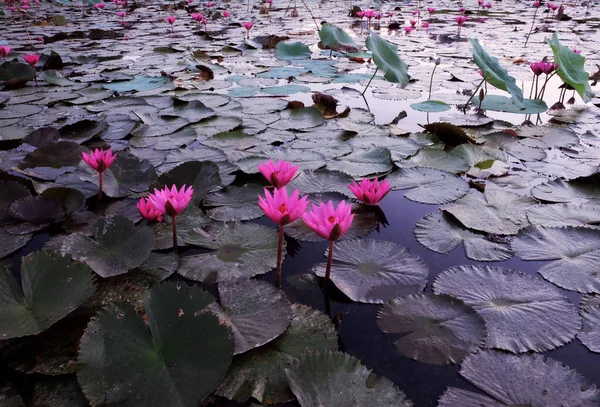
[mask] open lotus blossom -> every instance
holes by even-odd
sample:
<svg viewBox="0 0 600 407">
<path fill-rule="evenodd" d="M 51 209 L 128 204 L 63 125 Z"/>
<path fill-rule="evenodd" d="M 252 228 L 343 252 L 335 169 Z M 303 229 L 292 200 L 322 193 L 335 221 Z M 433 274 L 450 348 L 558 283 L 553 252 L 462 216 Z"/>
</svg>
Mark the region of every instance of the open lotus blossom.
<svg viewBox="0 0 600 407">
<path fill-rule="evenodd" d="M 93 6 L 94 9 L 104 9 L 105 7 L 105 3 L 98 3 Z"/>
<path fill-rule="evenodd" d="M 530 67 L 533 73 L 537 76 L 541 75 L 543 72 L 540 66 L 540 62 L 535 62 L 530 64 Z"/>
<path fill-rule="evenodd" d="M 478 6 L 483 6 L 485 2 L 484 0 L 478 0 Z"/>
<path fill-rule="evenodd" d="M 370 9 L 365 11 L 364 12 L 364 16 L 369 20 L 373 18 L 375 13 L 375 11 Z"/>
<path fill-rule="evenodd" d="M 96 150 L 91 150 L 89 154 L 82 151 L 82 159 L 93 169 L 99 174 L 99 184 L 98 199 L 100 200 L 102 196 L 103 182 L 103 172 L 111 166 L 114 161 L 116 157 L 116 153 L 113 154 L 112 150 L 110 149 L 106 151 L 102 149 L 94 149 Z"/>
<path fill-rule="evenodd" d="M 358 11 L 357 13 L 356 11 L 356 16 L 360 18 L 361 20 L 364 16 L 364 12 L 362 11 Z"/>
<path fill-rule="evenodd" d="M 557 10 L 559 6 L 555 4 L 551 3 L 546 3 L 547 8 L 548 8 L 553 11 Z"/>
<path fill-rule="evenodd" d="M 306 212 L 308 204 L 306 196 L 300 198 L 298 190 L 295 190 L 290 197 L 285 187 L 274 189 L 272 196 L 266 188 L 264 190 L 265 198 L 259 195 L 259 206 L 267 216 L 277 224 L 279 228 L 279 235 L 277 261 L 276 274 L 276 286 L 281 288 L 281 273 L 284 236 L 284 229 L 285 225 L 298 219 Z"/>
<path fill-rule="evenodd" d="M 40 58 L 40 56 L 36 54 L 26 54 L 23 58 L 27 63 L 33 67 L 37 64 Z"/>
<path fill-rule="evenodd" d="M 269 182 L 272 185 L 276 188 L 282 188 L 294 178 L 299 167 L 295 166 L 288 162 L 283 160 L 278 160 L 275 164 L 270 158 L 269 160 L 258 165 L 257 168 L 261 173 Z"/>
<path fill-rule="evenodd" d="M 417 21 L 415 20 L 410 20 L 409 22 L 412 27 L 416 27 L 417 23 Z"/>
<path fill-rule="evenodd" d="M 310 212 L 307 212 L 302 218 L 305 224 L 321 237 L 329 240 L 328 260 L 326 270 L 324 288 L 326 288 L 330 278 L 333 255 L 334 243 L 348 231 L 355 216 L 351 212 L 351 205 L 342 200 L 338 205 L 336 209 L 331 200 L 326 203 L 321 203 L 317 206 L 313 205 Z"/>
<path fill-rule="evenodd" d="M 176 16 L 169 16 L 165 18 L 165 21 L 171 26 L 171 30 L 173 33 L 174 29 L 174 24 L 176 21 Z"/>
<path fill-rule="evenodd" d="M 222 14 L 224 18 L 226 18 L 230 16 L 230 14 L 226 9 Z"/>
<path fill-rule="evenodd" d="M 253 23 L 251 22 L 245 22 L 241 25 L 247 30 L 246 34 L 246 38 L 249 38 L 249 32 L 252 27 L 253 27 Z"/>
<path fill-rule="evenodd" d="M 161 190 L 155 189 L 153 193 L 149 194 L 148 199 L 157 211 L 171 216 L 173 228 L 173 245 L 176 251 L 178 246 L 177 239 L 177 225 L 176 218 L 187 206 L 191 200 L 194 192 L 192 186 L 189 186 L 186 190 L 186 185 L 184 185 L 178 190 L 176 185 L 172 185 L 170 189 L 167 185 Z"/>
<path fill-rule="evenodd" d="M 390 186 L 387 180 L 378 183 L 378 178 L 376 178 L 372 181 L 364 177 L 358 184 L 354 180 L 352 184 L 347 184 L 348 187 L 356 197 L 360 201 L 367 205 L 374 206 L 378 204 L 390 191 Z"/>
<path fill-rule="evenodd" d="M 429 26 L 429 22 L 425 21 L 424 21 L 421 26 L 423 27 L 421 28 L 428 28 Z"/>
<path fill-rule="evenodd" d="M 428 10 L 429 14 L 434 14 L 436 10 L 436 8 L 430 7 L 426 10 Z"/>
<path fill-rule="evenodd" d="M 163 214 L 159 211 L 149 202 L 148 198 L 142 197 L 137 203 L 137 208 L 140 213 L 145 219 L 149 221 L 153 221 L 158 220 L 160 223 L 163 219 Z"/>
<path fill-rule="evenodd" d="M 558 68 L 558 64 L 550 62 L 538 62 L 538 65 L 542 72 L 548 75 L 554 71 Z"/>
<path fill-rule="evenodd" d="M 404 27 L 404 29 L 406 33 L 407 34 L 411 33 L 415 28 L 412 26 L 408 26 Z"/>
<path fill-rule="evenodd" d="M 3 60 L 6 61 L 6 58 L 9 54 L 11 50 L 11 47 L 9 46 L 0 46 L 0 56 L 2 56 Z"/>
</svg>

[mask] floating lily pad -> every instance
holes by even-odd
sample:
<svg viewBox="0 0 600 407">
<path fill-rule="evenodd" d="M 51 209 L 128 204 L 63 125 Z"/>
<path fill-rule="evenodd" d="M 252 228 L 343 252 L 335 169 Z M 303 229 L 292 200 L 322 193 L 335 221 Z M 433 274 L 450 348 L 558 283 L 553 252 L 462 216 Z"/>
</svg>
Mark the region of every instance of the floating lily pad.
<svg viewBox="0 0 600 407">
<path fill-rule="evenodd" d="M 452 387 L 448 388 L 439 401 L 438 407 L 446 407 L 487 406 L 492 407 L 515 406 L 546 407 L 562 407 L 567 406 L 590 407 L 597 406 L 600 401 L 600 391 L 577 372 L 555 360 L 539 355 L 528 355 L 516 356 L 492 351 L 488 351 L 470 356 L 466 359 L 461 366 L 460 374 L 479 389 L 483 391 L 486 395 Z"/>
<path fill-rule="evenodd" d="M 70 253 L 74 258 L 87 264 L 98 274 L 104 278 L 122 274 L 138 266 L 148 257 L 153 246 L 153 232 L 148 226 L 135 226 L 131 220 L 122 216 L 110 216 L 98 219 L 93 226 L 93 239 L 79 233 L 75 233 L 68 236 L 63 240 L 61 249 L 62 253 Z"/>
<path fill-rule="evenodd" d="M 503 261 L 512 257 L 513 253 L 510 246 L 507 242 L 491 240 L 484 235 L 475 233 L 465 228 L 449 214 L 438 211 L 427 215 L 417 222 L 414 229 L 414 233 L 418 241 L 423 245 L 431 250 L 441 253 L 447 254 L 461 244 L 459 243 L 464 243 L 464 247 L 465 253 L 469 259 L 480 261 Z"/>
<path fill-rule="evenodd" d="M 275 55 L 278 59 L 286 60 L 301 59 L 310 58 L 311 52 L 308 46 L 300 42 L 280 42 L 276 44 Z"/>
<path fill-rule="evenodd" d="M 574 226 L 554 227 L 531 226 L 521 230 L 512 243 L 512 247 L 516 254 L 525 260 L 556 260 L 542 266 L 538 271 L 544 278 L 559 286 L 569 290 L 573 290 L 581 292 L 600 292 L 600 277 L 596 271 L 597 265 L 600 260 L 600 229 Z"/>
<path fill-rule="evenodd" d="M 355 151 L 348 155 L 332 160 L 327 163 L 327 168 L 336 171 L 340 171 L 355 177 L 362 177 L 375 174 L 382 174 L 391 171 L 393 167 L 390 151 L 386 148 L 382 147 L 373 147 Z"/>
<path fill-rule="evenodd" d="M 393 300 L 387 304 L 378 314 L 378 325 L 384 332 L 405 334 L 395 342 L 396 347 L 401 354 L 422 362 L 434 364 L 459 363 L 467 356 L 485 343 L 486 330 L 484 320 L 470 307 L 448 296 L 428 295 L 411 295 Z"/>
<path fill-rule="evenodd" d="M 531 194 L 536 198 L 543 201 L 568 203 L 573 202 L 582 203 L 591 200 L 600 200 L 600 186 L 593 182 L 585 178 L 569 181 L 565 181 L 561 179 L 554 180 L 535 186 L 531 190 Z"/>
<path fill-rule="evenodd" d="M 21 287 L 7 270 L 0 271 L 0 289 L 1 293 L 0 322 L 0 337 L 6 339 L 36 334 L 45 330 L 77 308 L 82 303 L 94 293 L 93 275 L 92 271 L 87 265 L 73 261 L 68 257 L 63 257 L 56 253 L 43 251 L 33 253 L 23 258 L 21 268 Z"/>
<path fill-rule="evenodd" d="M 64 218 L 66 214 L 65 208 L 59 201 L 41 196 L 29 196 L 17 200 L 12 203 L 9 208 L 9 214 L 14 218 L 24 222 L 32 223 L 38 225 L 46 225 L 57 222 Z"/>
<path fill-rule="evenodd" d="M 0 259 L 7 256 L 12 253 L 28 244 L 33 236 L 32 234 L 19 234 L 17 235 L 7 232 L 4 228 L 0 228 Z"/>
<path fill-rule="evenodd" d="M 59 169 L 70 166 L 77 166 L 81 160 L 81 152 L 86 151 L 79 144 L 68 141 L 58 141 L 47 145 L 43 145 L 27 155 L 19 165 L 20 169 L 46 167 Z"/>
<path fill-rule="evenodd" d="M 122 406 L 161 406 L 186 407 L 196 406 L 219 384 L 231 362 L 233 353 L 233 338 L 230 329 L 220 324 L 218 318 L 210 313 L 201 311 L 213 301 L 214 297 L 198 288 L 166 283 L 153 288 L 144 303 L 147 325 L 129 304 L 116 304 L 103 309 L 91 320 L 81 341 L 78 378 L 86 397 L 94 405 L 117 403 Z"/>
<path fill-rule="evenodd" d="M 472 101 L 473 105 L 484 110 L 512 113 L 515 114 L 539 114 L 548 110 L 548 107 L 543 100 L 535 99 L 522 99 L 522 105 L 515 103 L 513 99 L 500 95 L 493 95 L 489 94 L 484 97 L 483 101 L 480 105 L 479 97 L 475 96 Z"/>
<path fill-rule="evenodd" d="M 328 317 L 322 313 L 300 304 L 294 304 L 292 308 L 294 313 L 293 319 L 288 329 L 278 338 L 266 345 L 235 357 L 231 367 L 216 394 L 242 403 L 252 398 L 262 403 L 269 403 L 274 404 L 293 400 L 295 397 L 288 385 L 285 369 L 295 360 L 308 351 L 322 351 L 337 350 L 337 334 Z"/>
<path fill-rule="evenodd" d="M 420 292 L 425 288 L 429 273 L 426 264 L 417 256 L 409 250 L 390 242 L 367 239 L 359 239 L 355 240 L 346 240 L 336 243 L 333 253 L 334 261 L 331 272 L 331 281 L 345 294 L 354 301 L 370 303 L 385 303 L 394 298 Z M 326 263 L 316 265 L 314 269 L 316 274 L 321 277 L 325 276 Z"/>
<path fill-rule="evenodd" d="M 383 407 L 412 407 L 413 403 L 406 399 L 405 394 L 396 388 L 391 381 L 385 378 L 379 377 L 362 365 L 359 360 L 349 355 L 339 352 L 316 352 L 305 354 L 294 364 L 285 370 L 289 381 L 290 387 L 296 396 L 301 407 L 368 405 L 375 405 Z"/>
<path fill-rule="evenodd" d="M 128 81 L 119 81 L 111 83 L 105 84 L 103 86 L 105 89 L 112 90 L 122 93 L 125 92 L 136 91 L 138 92 L 150 90 L 158 88 L 164 85 L 168 82 L 168 78 L 163 76 L 154 77 L 146 76 L 137 76 L 133 79 Z"/>
<path fill-rule="evenodd" d="M 213 309 L 224 323 L 232 329 L 235 341 L 234 354 L 240 354 L 263 345 L 275 339 L 285 331 L 291 322 L 293 316 L 290 304 L 282 290 L 277 289 L 272 285 L 261 281 L 242 279 L 220 282 L 218 286 L 220 307 L 215 305 Z"/>
<path fill-rule="evenodd" d="M 288 191 L 299 190 L 301 194 L 309 194 L 329 192 L 336 192 L 353 198 L 353 195 L 348 188 L 347 185 L 352 183 L 352 178 L 348 175 L 342 172 L 332 171 L 321 170 L 317 171 L 303 171 L 293 180 L 287 185 Z"/>
<path fill-rule="evenodd" d="M 219 175 L 219 167 L 214 163 L 210 161 L 196 162 L 198 161 L 190 161 L 181 164 L 160 176 L 157 181 L 155 187 L 160 188 L 163 186 L 170 186 L 174 184 L 180 186 L 185 185 L 193 187 L 194 192 L 191 204 L 197 207 L 201 202 L 212 189 L 221 184 L 221 179 Z"/>
<path fill-rule="evenodd" d="M 566 204 L 541 205 L 532 207 L 527 212 L 528 219 L 533 225 L 544 226 L 575 226 L 596 225 L 600 224 L 600 203 L 596 204 L 592 203 L 580 204 Z"/>
<path fill-rule="evenodd" d="M 537 202 L 529 197 L 524 197 L 497 187 L 493 187 L 489 184 L 485 190 L 483 199 L 477 194 L 472 192 L 466 195 L 455 203 L 441 208 L 457 218 L 466 227 L 480 231 L 502 235 L 512 235 L 517 234 L 520 229 L 528 225 L 528 221 L 526 215 L 526 211 Z"/>
<path fill-rule="evenodd" d="M 434 168 L 456 174 L 465 172 L 469 170 L 471 166 L 465 157 L 459 154 L 456 149 L 447 152 L 443 150 L 435 148 L 422 148 L 417 154 L 405 160 L 396 160 L 394 163 L 400 167 L 412 167 L 416 166 Z"/>
<path fill-rule="evenodd" d="M 436 294 L 446 294 L 457 298 L 474 308 L 486 322 L 488 347 L 506 350 L 516 353 L 531 351 L 546 351 L 563 345 L 572 340 L 582 326 L 575 306 L 568 301 L 557 288 L 541 279 L 516 271 L 498 267 L 478 266 L 458 266 L 446 270 L 437 277 L 433 285 Z"/>
<path fill-rule="evenodd" d="M 423 102 L 415 103 L 411 104 L 410 107 L 415 110 L 425 112 L 443 112 L 451 109 L 451 106 L 446 103 L 442 101 L 434 100 L 428 100 Z"/>
<path fill-rule="evenodd" d="M 199 208 L 191 205 L 189 205 L 181 214 L 177 216 L 177 226 L 178 244 L 184 246 L 186 236 L 192 229 L 204 227 L 210 223 L 211 221 Z M 172 228 L 172 220 L 169 216 L 165 216 L 162 222 L 153 222 L 151 226 L 154 233 L 154 245 L 153 249 L 158 250 L 168 249 L 173 247 Z"/>
<path fill-rule="evenodd" d="M 418 202 L 428 204 L 445 204 L 456 200 L 462 197 L 469 192 L 469 186 L 467 182 L 455 175 L 444 171 L 431 168 L 415 167 L 402 169 L 391 174 L 387 178 L 391 185 L 392 189 L 411 189 L 405 195 L 406 198 Z"/>
<path fill-rule="evenodd" d="M 231 280 L 238 278 L 248 278 L 258 274 L 264 274 L 276 267 L 278 236 L 277 231 L 268 227 L 252 223 L 214 223 L 206 227 L 193 229 L 185 239 L 186 243 L 213 250 L 211 252 L 182 257 L 178 273 L 184 277 L 197 281 L 210 283 Z"/>
<path fill-rule="evenodd" d="M 64 86 L 70 86 L 75 85 L 75 83 L 64 77 L 61 72 L 52 69 L 50 70 L 45 70 L 39 74 L 39 79 L 40 79 L 50 84 L 63 87 Z"/>
<path fill-rule="evenodd" d="M 282 111 L 280 120 L 277 121 L 271 124 L 270 127 L 281 130 L 304 130 L 316 127 L 322 125 L 325 121 L 323 114 L 317 109 L 313 107 L 302 107 L 304 108 L 289 109 Z"/>
<path fill-rule="evenodd" d="M 577 338 L 592 352 L 600 353 L 600 306 L 596 305 L 592 306 L 581 307 L 580 312 L 582 319 L 582 329 Z"/>
<path fill-rule="evenodd" d="M 242 187 L 231 186 L 220 192 L 215 193 L 208 196 L 204 199 L 204 205 L 208 207 L 207 211 L 207 215 L 212 219 L 220 221 L 226 221 L 249 220 L 259 218 L 265 214 L 258 205 L 258 194 L 264 195 L 264 188 L 255 184 L 248 184 Z"/>
</svg>

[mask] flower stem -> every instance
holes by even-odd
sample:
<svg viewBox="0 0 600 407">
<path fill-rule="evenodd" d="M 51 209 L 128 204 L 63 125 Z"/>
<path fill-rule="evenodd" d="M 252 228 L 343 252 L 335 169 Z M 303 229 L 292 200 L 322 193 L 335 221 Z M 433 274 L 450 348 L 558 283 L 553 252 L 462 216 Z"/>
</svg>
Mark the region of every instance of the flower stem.
<svg viewBox="0 0 600 407">
<path fill-rule="evenodd" d="M 378 70 L 378 67 L 377 67 L 373 75 L 370 79 L 366 86 L 361 95 L 364 95 L 368 88 L 370 84 L 374 78 Z"/>
<path fill-rule="evenodd" d="M 326 268 L 325 279 L 323 286 L 324 291 L 325 290 L 327 289 L 330 278 L 332 264 L 333 256 L 334 245 L 335 241 L 334 240 L 330 240 L 329 242 L 328 259 Z"/>
<path fill-rule="evenodd" d="M 277 256 L 276 279 L 276 287 L 281 289 L 282 267 L 282 259 L 284 236 L 284 225 L 279 225 L 279 234 L 278 247 Z"/>
<path fill-rule="evenodd" d="M 179 250 L 178 249 L 177 232 L 177 227 L 176 216 L 172 216 L 173 234 L 173 246 L 175 251 Z"/>
<path fill-rule="evenodd" d="M 432 89 L 432 84 L 434 76 L 435 71 L 437 67 L 437 64 L 435 64 L 433 69 L 432 72 L 430 79 L 429 90 L 428 101 L 431 97 Z"/>
<path fill-rule="evenodd" d="M 466 110 L 469 104 L 475 95 L 477 95 L 477 93 L 481 86 L 485 81 L 485 77 L 479 84 L 469 99 L 464 106 L 463 113 L 466 113 Z"/>
<path fill-rule="evenodd" d="M 531 27 L 529 32 L 526 38 L 526 40 L 524 44 L 524 47 L 526 47 L 531 34 L 533 30 L 536 16 L 537 12 L 539 7 L 536 7 L 533 18 Z"/>
<path fill-rule="evenodd" d="M 101 171 L 99 174 L 99 186 L 98 197 L 98 201 L 100 201 L 102 197 L 103 185 L 103 174 Z"/>
</svg>

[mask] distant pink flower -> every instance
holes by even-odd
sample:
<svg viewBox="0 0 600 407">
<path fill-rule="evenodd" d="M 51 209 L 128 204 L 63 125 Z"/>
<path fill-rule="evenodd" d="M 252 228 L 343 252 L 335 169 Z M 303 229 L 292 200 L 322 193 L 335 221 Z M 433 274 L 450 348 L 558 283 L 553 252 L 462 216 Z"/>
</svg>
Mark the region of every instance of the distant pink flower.
<svg viewBox="0 0 600 407">
<path fill-rule="evenodd" d="M 417 21 L 415 20 L 410 20 L 409 22 L 412 27 L 415 27 L 417 25 Z"/>
<path fill-rule="evenodd" d="M 372 181 L 364 177 L 358 184 L 354 180 L 352 184 L 347 184 L 348 187 L 356 197 L 360 201 L 367 205 L 375 206 L 389 193 L 390 189 L 389 181 L 385 180 L 379 183 L 377 178 Z"/>
<path fill-rule="evenodd" d="M 298 190 L 295 190 L 289 197 L 285 186 L 279 189 L 275 188 L 272 196 L 267 189 L 264 189 L 265 198 L 259 195 L 259 206 L 268 217 L 274 222 L 279 225 L 285 225 L 298 219 L 306 212 L 308 204 L 307 196 L 300 198 Z"/>
<path fill-rule="evenodd" d="M 428 28 L 429 26 L 429 22 L 425 21 L 421 24 L 422 28 Z"/>
<path fill-rule="evenodd" d="M 126 12 L 124 11 L 119 11 L 121 12 L 117 12 L 117 16 L 123 19 L 126 15 Z"/>
<path fill-rule="evenodd" d="M 483 6 L 483 7 L 488 9 L 492 8 L 492 4 L 488 2 L 489 3 L 485 3 Z"/>
<path fill-rule="evenodd" d="M 186 185 L 183 185 L 178 191 L 176 185 L 172 185 L 170 189 L 167 185 L 162 190 L 155 189 L 153 193 L 149 194 L 148 199 L 150 202 L 159 212 L 164 213 L 172 217 L 179 215 L 187 206 L 192 199 L 193 191 L 192 185 L 186 189 Z"/>
<path fill-rule="evenodd" d="M 544 74 L 548 75 L 554 71 L 559 67 L 558 64 L 550 62 L 540 62 L 540 68 Z"/>
<path fill-rule="evenodd" d="M 375 11 L 371 9 L 367 10 L 364 13 L 365 19 L 366 17 L 369 21 L 370 20 L 374 17 Z"/>
<path fill-rule="evenodd" d="M 533 6 L 537 8 L 540 7 L 541 3 L 540 1 L 536 0 L 533 4 Z"/>
<path fill-rule="evenodd" d="M 230 13 L 229 12 L 225 10 L 222 14 L 224 18 L 226 18 L 230 16 Z"/>
<path fill-rule="evenodd" d="M 9 10 L 13 12 L 17 10 L 16 6 L 13 6 L 9 7 Z"/>
<path fill-rule="evenodd" d="M 576 54 L 581 54 L 582 51 L 577 49 L 573 49 L 573 52 Z"/>
<path fill-rule="evenodd" d="M 484 75 L 482 70 L 480 69 L 476 72 L 483 78 L 484 78 Z"/>
<path fill-rule="evenodd" d="M 102 149 L 94 149 L 96 150 L 91 150 L 89 154 L 82 151 L 82 160 L 86 163 L 99 174 L 99 181 L 98 200 L 100 200 L 102 196 L 103 184 L 103 172 L 111 166 L 116 157 L 116 152 L 113 156 L 112 150 L 110 149 L 106 151 Z"/>
<path fill-rule="evenodd" d="M 46 42 L 45 41 L 44 37 L 40 37 L 42 36 L 38 37 L 38 42 L 39 40 L 42 44 Z"/>
<path fill-rule="evenodd" d="M 26 10 L 27 10 L 31 7 L 29 5 L 25 4 L 26 5 L 23 5 L 22 4 L 21 9 Z"/>
<path fill-rule="evenodd" d="M 6 61 L 6 58 L 9 54 L 11 50 L 11 47 L 9 46 L 0 46 L 0 56 L 2 56 L 3 60 Z"/>
<path fill-rule="evenodd" d="M 273 0 L 267 0 L 267 4 L 268 2 L 271 7 Z"/>
<path fill-rule="evenodd" d="M 386 16 L 391 18 L 392 17 L 394 16 L 394 12 L 388 12 L 387 11 Z"/>
<path fill-rule="evenodd" d="M 211 7 L 215 4 L 212 2 L 207 2 L 206 1 L 205 6 L 210 8 Z"/>
<path fill-rule="evenodd" d="M 192 13 L 191 15 L 192 19 L 198 23 L 204 18 L 203 14 L 199 13 Z"/>
<path fill-rule="evenodd" d="M 421 14 L 420 13 L 420 11 L 418 10 L 415 10 L 411 11 L 411 13 L 413 16 Z"/>
<path fill-rule="evenodd" d="M 358 16 L 361 20 L 363 18 L 364 14 L 364 12 L 362 11 L 358 11 L 360 12 L 356 12 L 357 18 Z"/>
<path fill-rule="evenodd" d="M 174 24 L 176 20 L 176 16 L 169 16 L 165 18 L 165 20 L 168 24 L 172 25 Z"/>
<path fill-rule="evenodd" d="M 105 7 L 105 3 L 98 3 L 93 6 L 94 9 L 104 9 Z"/>
<path fill-rule="evenodd" d="M 317 206 L 313 205 L 310 212 L 305 213 L 302 218 L 305 224 L 317 234 L 325 239 L 332 241 L 337 240 L 347 232 L 352 223 L 354 216 L 351 212 L 351 205 L 342 200 L 335 209 L 331 200 L 326 203 L 321 203 Z"/>
<path fill-rule="evenodd" d="M 374 18 L 377 20 L 381 20 L 382 16 L 382 13 L 377 12 L 375 13 L 374 14 Z"/>
<path fill-rule="evenodd" d="M 427 9 L 430 14 L 434 14 L 436 10 L 436 8 L 430 7 Z"/>
<path fill-rule="evenodd" d="M 261 173 L 269 182 L 272 185 L 276 188 L 282 188 L 294 178 L 299 167 L 293 165 L 287 161 L 279 160 L 275 163 L 270 159 L 268 161 L 258 165 L 258 169 Z"/>
<path fill-rule="evenodd" d="M 33 67 L 37 64 L 40 58 L 40 56 L 36 54 L 26 54 L 23 58 L 25 61 Z"/>
<path fill-rule="evenodd" d="M 461 26 L 462 26 L 467 19 L 467 17 L 465 16 L 457 16 L 455 19 L 458 25 Z"/>
<path fill-rule="evenodd" d="M 145 219 L 149 221 L 153 221 L 157 220 L 162 223 L 163 218 L 163 214 L 156 209 L 149 201 L 148 198 L 142 197 L 137 203 L 137 208 L 140 213 Z"/>
<path fill-rule="evenodd" d="M 411 26 L 408 26 L 404 27 L 404 29 L 406 33 L 407 34 L 411 33 L 415 28 Z"/>
<path fill-rule="evenodd" d="M 485 3 L 484 0 L 478 0 L 478 5 L 481 6 Z"/>
<path fill-rule="evenodd" d="M 253 23 L 251 22 L 245 22 L 241 25 L 247 30 L 246 35 L 246 37 L 249 38 L 249 32 L 252 27 L 253 27 Z"/>
<path fill-rule="evenodd" d="M 460 14 L 465 14 L 463 13 L 467 10 L 463 7 L 460 7 L 458 11 L 459 11 Z"/>
</svg>

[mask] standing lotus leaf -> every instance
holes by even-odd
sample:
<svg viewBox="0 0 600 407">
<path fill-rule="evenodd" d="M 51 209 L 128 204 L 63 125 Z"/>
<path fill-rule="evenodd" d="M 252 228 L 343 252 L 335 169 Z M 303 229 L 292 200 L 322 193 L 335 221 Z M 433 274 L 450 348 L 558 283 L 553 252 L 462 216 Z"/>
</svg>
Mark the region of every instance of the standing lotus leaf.
<svg viewBox="0 0 600 407">
<path fill-rule="evenodd" d="M 538 407 L 594 407 L 600 405 L 600 391 L 577 372 L 555 360 L 539 355 L 523 355 L 517 356 L 494 351 L 484 351 L 466 358 L 461 367 L 460 374 L 470 382 L 485 393 L 485 395 L 453 387 L 449 387 L 439 400 L 438 407 L 515 407 L 519 406 Z"/>
<path fill-rule="evenodd" d="M 371 371 L 361 364 L 359 360 L 342 352 L 309 352 L 301 357 L 299 361 L 285 370 L 291 388 L 296 396 L 301 407 L 373 406 L 384 407 L 412 407 L 412 402 L 386 378 L 378 377 Z"/>
<path fill-rule="evenodd" d="M 80 344 L 78 379 L 85 394 L 92 406 L 117 405 L 124 407 L 195 407 L 217 387 L 230 364 L 233 354 L 233 336 L 229 328 L 221 324 L 216 316 L 205 309 L 212 302 L 214 297 L 198 288 L 166 283 L 153 288 L 144 302 L 146 323 L 129 304 L 113 304 L 103 309 L 89 323 Z"/>
<path fill-rule="evenodd" d="M 366 46 L 372 53 L 373 62 L 377 65 L 376 66 L 384 72 L 384 78 L 390 82 L 398 83 L 402 89 L 408 85 L 410 78 L 408 74 L 408 67 L 398 55 L 398 47 L 382 38 L 373 31 L 370 31 L 370 33 L 366 40 Z"/>
<path fill-rule="evenodd" d="M 353 52 L 358 52 L 360 47 L 356 44 L 354 42 L 351 36 L 342 29 L 332 24 L 324 23 L 319 32 L 319 37 L 324 48 L 336 51 Z"/>
<path fill-rule="evenodd" d="M 221 282 L 218 286 L 219 292 L 220 308 L 216 303 L 212 303 L 212 310 L 232 329 L 235 341 L 235 355 L 263 345 L 275 339 L 285 331 L 291 322 L 293 314 L 290 304 L 282 290 L 277 289 L 272 285 L 265 282 L 247 279 L 237 279 L 237 280 Z"/>
<path fill-rule="evenodd" d="M 33 253 L 23 258 L 21 269 L 21 287 L 8 270 L 0 270 L 0 337 L 6 339 L 37 334 L 45 330 L 74 310 L 89 297 L 93 294 L 95 288 L 92 280 L 93 272 L 87 265 L 73 261 L 68 257 L 62 257 L 58 253 L 42 251 Z"/>
<path fill-rule="evenodd" d="M 285 369 L 293 362 L 307 351 L 330 351 L 337 350 L 337 344 L 338 340 L 336 331 L 328 316 L 307 306 L 295 304 L 291 307 L 294 315 L 290 326 L 281 336 L 266 345 L 236 356 L 223 382 L 217 391 L 217 395 L 223 396 L 241 403 L 253 398 L 264 404 L 275 404 L 294 400 L 294 394 L 289 387 Z"/>
<path fill-rule="evenodd" d="M 338 242 L 333 255 L 334 261 L 331 274 L 331 280 L 341 291 L 354 301 L 369 303 L 384 303 L 394 298 L 422 291 L 425 287 L 429 273 L 426 264 L 416 255 L 407 249 L 391 242 L 368 239 L 352 239 Z M 315 266 L 315 273 L 322 278 L 325 274 L 325 263 Z"/>
<path fill-rule="evenodd" d="M 438 364 L 459 363 L 468 355 L 484 344 L 486 332 L 485 322 L 472 308 L 448 296 L 428 295 L 411 295 L 393 300 L 380 310 L 378 317 L 378 325 L 384 332 L 406 334 L 395 341 L 396 348 L 403 355 L 425 363 Z"/>
<path fill-rule="evenodd" d="M 92 231 L 94 240 L 80 233 L 75 233 L 66 237 L 62 243 L 61 249 L 62 253 L 70 253 L 74 258 L 87 264 L 98 274 L 104 278 L 122 274 L 140 265 L 149 255 L 153 246 L 154 239 L 152 230 L 146 226 L 135 226 L 131 220 L 122 216 L 108 216 L 98 219 L 95 223 Z"/>
<path fill-rule="evenodd" d="M 433 286 L 435 294 L 446 294 L 462 300 L 465 304 L 470 305 L 485 320 L 487 329 L 487 346 L 517 353 L 532 351 L 545 351 L 564 345 L 573 339 L 581 327 L 581 322 L 575 306 L 569 302 L 557 288 L 541 279 L 509 269 L 485 266 L 457 266 L 442 272 L 435 280 Z"/>
</svg>

